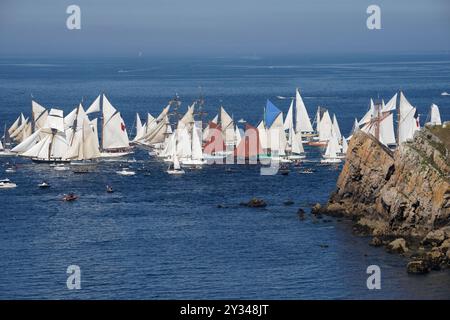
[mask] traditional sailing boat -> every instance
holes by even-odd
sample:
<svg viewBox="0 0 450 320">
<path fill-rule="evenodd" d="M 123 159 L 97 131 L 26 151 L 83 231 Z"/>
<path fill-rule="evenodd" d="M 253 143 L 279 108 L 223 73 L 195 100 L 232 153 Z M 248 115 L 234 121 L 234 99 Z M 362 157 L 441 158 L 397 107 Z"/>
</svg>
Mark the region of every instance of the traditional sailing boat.
<svg viewBox="0 0 450 320">
<path fill-rule="evenodd" d="M 430 112 L 428 117 L 429 121 L 425 122 L 428 124 L 435 125 L 441 125 L 442 123 L 439 108 L 436 104 L 433 103 L 430 108 Z"/>
<path fill-rule="evenodd" d="M 331 136 L 331 134 L 333 126 L 333 121 L 332 121 L 328 111 L 326 109 L 319 107 L 316 118 L 317 123 L 316 127 L 318 132 L 318 137 L 314 141 L 310 141 L 308 144 L 312 146 L 326 146 Z M 323 111 L 323 115 L 321 117 L 321 115 L 322 110 Z"/>
<path fill-rule="evenodd" d="M 309 115 L 308 114 L 306 107 L 300 94 L 300 92 L 298 88 L 296 90 L 296 106 L 295 110 L 296 112 L 296 123 L 295 127 L 296 131 L 302 134 L 302 136 L 306 137 L 310 137 L 314 136 L 313 132 L 314 132 Z M 308 142 L 305 139 L 304 143 Z"/>
<path fill-rule="evenodd" d="M 102 112 L 102 123 L 101 146 L 100 144 L 102 158 L 113 158 L 122 157 L 133 153 L 129 143 L 129 140 L 124 121 L 120 113 L 113 106 L 106 97 L 104 94 L 98 96 L 87 110 L 85 114 L 90 114 L 96 112 Z"/>
<path fill-rule="evenodd" d="M 72 119 L 68 119 L 69 129 L 65 131 L 69 142 L 69 147 L 66 156 L 66 158 L 71 160 L 71 164 L 75 172 L 86 172 L 97 163 L 91 161 L 102 157 L 99 148 L 96 127 L 91 124 L 81 104 L 70 114 L 74 113 L 73 121 Z"/>
<path fill-rule="evenodd" d="M 21 156 L 31 158 L 34 162 L 53 163 L 67 162 L 71 161 L 66 156 L 68 148 L 68 144 L 66 138 L 64 123 L 63 111 L 58 109 L 51 109 L 47 117 L 45 124 L 33 134 L 11 150 L 13 152 L 17 152 Z"/>
<path fill-rule="evenodd" d="M 335 133 L 333 129 L 331 135 L 331 136 L 329 140 L 328 139 L 327 147 L 323 156 L 323 158 L 320 163 L 328 163 L 326 164 L 335 163 L 339 163 L 342 161 L 341 160 L 337 155 L 340 150 L 339 142 Z"/>
<path fill-rule="evenodd" d="M 265 127 L 267 134 L 267 151 L 269 155 L 272 160 L 276 161 L 285 162 L 283 161 L 289 162 L 290 160 L 285 157 L 287 144 L 286 135 L 284 129 L 283 115 L 282 111 L 275 106 L 270 100 L 267 100 L 264 115 L 264 121 Z"/>
<path fill-rule="evenodd" d="M 176 154 L 175 153 L 173 160 L 173 164 L 168 167 L 167 173 L 171 175 L 180 175 L 185 173 L 185 171 L 181 168 L 180 163 Z"/>
</svg>

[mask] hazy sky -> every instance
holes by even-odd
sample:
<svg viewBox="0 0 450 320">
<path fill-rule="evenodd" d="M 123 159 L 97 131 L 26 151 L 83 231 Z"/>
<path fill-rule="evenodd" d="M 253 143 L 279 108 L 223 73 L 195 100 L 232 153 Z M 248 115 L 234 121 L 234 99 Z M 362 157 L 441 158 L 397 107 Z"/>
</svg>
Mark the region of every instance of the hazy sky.
<svg viewBox="0 0 450 320">
<path fill-rule="evenodd" d="M 0 0 L 0 55 L 81 55 L 134 56 L 141 50 L 145 56 L 154 55 L 261 55 L 307 53 L 386 52 L 435 52 L 450 51 L 450 0 L 221 0 L 38 0 Z M 67 30 L 66 25 L 66 9 L 71 3 L 81 7 L 81 30 Z M 368 30 L 366 26 L 367 7 L 372 4 L 381 6 L 381 20 L 382 30 Z"/>
</svg>

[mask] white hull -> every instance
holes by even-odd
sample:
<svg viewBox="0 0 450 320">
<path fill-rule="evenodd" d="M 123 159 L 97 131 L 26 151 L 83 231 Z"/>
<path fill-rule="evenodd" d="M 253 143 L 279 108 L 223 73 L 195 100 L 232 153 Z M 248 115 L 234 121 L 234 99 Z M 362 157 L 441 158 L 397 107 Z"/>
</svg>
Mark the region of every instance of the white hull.
<svg viewBox="0 0 450 320">
<path fill-rule="evenodd" d="M 340 163 L 342 160 L 338 158 L 325 158 L 327 159 L 323 159 L 322 158 L 321 163 L 329 163 L 331 164 L 336 163 Z"/>
<path fill-rule="evenodd" d="M 167 173 L 171 175 L 180 175 L 185 173 L 185 171 L 183 170 L 167 170 Z"/>
<path fill-rule="evenodd" d="M 1 183 L 0 181 L 0 189 L 12 189 L 17 187 L 18 186 L 14 183 Z"/>
<path fill-rule="evenodd" d="M 304 155 L 291 155 L 287 157 L 289 158 L 287 159 L 296 160 L 304 159 L 307 157 Z"/>
<path fill-rule="evenodd" d="M 133 171 L 129 171 L 121 170 L 123 171 L 119 171 L 115 172 L 119 175 L 124 176 L 134 176 L 136 173 Z"/>
<path fill-rule="evenodd" d="M 189 159 L 187 160 L 181 161 L 181 165 L 184 166 L 201 166 L 207 164 L 207 161 L 205 160 L 195 160 Z"/>
<path fill-rule="evenodd" d="M 119 158 L 127 156 L 134 153 L 132 152 L 134 151 L 130 151 L 128 152 L 103 152 L 100 154 L 101 158 L 106 159 L 110 159 Z"/>
<path fill-rule="evenodd" d="M 7 150 L 2 150 L 4 151 L 0 151 L 0 157 L 7 157 L 16 156 L 17 154 Z"/>
</svg>

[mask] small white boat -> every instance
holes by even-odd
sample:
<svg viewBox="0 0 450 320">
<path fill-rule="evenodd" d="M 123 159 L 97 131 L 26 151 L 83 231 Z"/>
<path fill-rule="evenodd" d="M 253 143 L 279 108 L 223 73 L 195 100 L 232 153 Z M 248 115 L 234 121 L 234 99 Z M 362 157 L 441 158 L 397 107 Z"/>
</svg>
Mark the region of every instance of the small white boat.
<svg viewBox="0 0 450 320">
<path fill-rule="evenodd" d="M 450 93 L 446 92 L 442 92 L 441 95 L 442 96 L 450 96 Z"/>
<path fill-rule="evenodd" d="M 54 166 L 54 170 L 57 171 L 65 171 L 71 169 L 63 164 L 57 164 Z"/>
<path fill-rule="evenodd" d="M 175 156 L 173 160 L 173 167 L 172 165 L 168 167 L 167 173 L 171 175 L 180 175 L 185 173 L 186 172 L 182 169 L 181 168 L 178 158 L 178 157 Z"/>
<path fill-rule="evenodd" d="M 8 179 L 3 179 L 1 180 L 0 181 L 0 189 L 7 189 L 16 188 L 17 186 L 16 184 L 12 182 Z"/>
<path fill-rule="evenodd" d="M 43 183 L 38 184 L 38 187 L 44 189 L 44 188 L 48 188 L 50 187 L 50 183 L 49 185 L 48 183 L 44 181 L 45 182 L 41 182 Z"/>
<path fill-rule="evenodd" d="M 329 164 L 333 164 L 342 162 L 342 160 L 338 158 L 325 158 L 321 160 L 321 163 Z"/>
<path fill-rule="evenodd" d="M 116 172 L 118 175 L 127 176 L 133 176 L 137 173 L 126 168 L 124 168 L 120 171 L 116 171 Z"/>
</svg>

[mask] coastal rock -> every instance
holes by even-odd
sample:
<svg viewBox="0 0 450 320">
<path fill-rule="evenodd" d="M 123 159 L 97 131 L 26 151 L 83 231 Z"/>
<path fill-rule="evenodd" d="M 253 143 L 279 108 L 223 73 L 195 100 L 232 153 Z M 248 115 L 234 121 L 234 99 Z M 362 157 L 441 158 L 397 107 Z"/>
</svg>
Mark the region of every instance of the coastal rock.
<svg viewBox="0 0 450 320">
<path fill-rule="evenodd" d="M 408 252 L 409 251 L 407 247 L 405 239 L 401 238 L 399 238 L 391 242 L 387 245 L 386 250 L 391 253 L 398 253 L 403 254 Z"/>
<path fill-rule="evenodd" d="M 253 198 L 251 200 L 245 203 L 241 203 L 241 205 L 254 208 L 259 208 L 266 207 L 267 205 L 267 204 L 263 199 Z"/>
<path fill-rule="evenodd" d="M 433 231 L 430 231 L 425 237 L 422 242 L 425 245 L 438 246 L 446 239 L 446 235 L 444 231 L 442 230 L 437 230 Z"/>
<path fill-rule="evenodd" d="M 450 239 L 450 126 L 427 126 L 415 133 L 413 139 L 404 143 L 393 152 L 378 141 L 375 137 L 360 130 L 355 132 L 349 144 L 345 163 L 339 176 L 335 190 L 325 206 L 315 205 L 312 212 L 333 215 L 337 212 L 353 219 L 356 223 L 352 231 L 359 235 L 369 235 L 382 239 L 396 239 L 387 246 L 387 251 L 412 254 L 417 249 L 408 249 L 405 238 L 416 248 L 421 239 L 423 259 L 434 267 L 444 259 L 450 244 L 445 240 Z M 415 261 L 409 268 L 417 271 L 421 269 L 420 263 Z M 372 239 L 372 245 L 379 245 L 379 240 Z M 440 250 L 431 250 L 435 246 Z M 431 266 L 427 265 L 423 270 Z M 444 257 L 440 256 L 439 251 Z"/>
<path fill-rule="evenodd" d="M 443 263 L 445 256 L 439 249 L 439 248 L 434 247 L 431 251 L 427 253 L 427 261 L 431 269 L 436 270 L 440 270 L 441 266 L 442 262 Z"/>
<path fill-rule="evenodd" d="M 316 214 L 320 214 L 322 209 L 322 208 L 321 204 L 317 203 L 312 207 L 311 212 L 311 214 L 316 215 Z"/>
<path fill-rule="evenodd" d="M 383 245 L 383 241 L 379 238 L 377 237 L 373 237 L 370 243 L 370 245 L 375 247 L 379 247 Z"/>
<path fill-rule="evenodd" d="M 439 247 L 441 251 L 445 253 L 445 251 L 446 253 L 449 248 L 450 250 L 450 239 L 446 239 L 440 246 L 441 247 Z"/>
<path fill-rule="evenodd" d="M 407 265 L 407 272 L 411 274 L 425 274 L 429 272 L 430 270 L 428 265 L 426 261 L 422 260 L 416 260 L 409 262 Z"/>
</svg>

